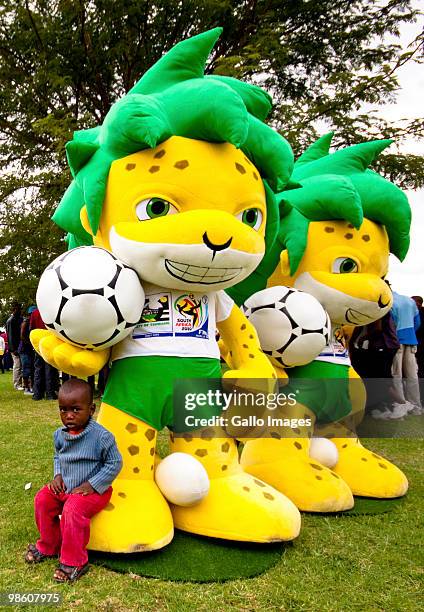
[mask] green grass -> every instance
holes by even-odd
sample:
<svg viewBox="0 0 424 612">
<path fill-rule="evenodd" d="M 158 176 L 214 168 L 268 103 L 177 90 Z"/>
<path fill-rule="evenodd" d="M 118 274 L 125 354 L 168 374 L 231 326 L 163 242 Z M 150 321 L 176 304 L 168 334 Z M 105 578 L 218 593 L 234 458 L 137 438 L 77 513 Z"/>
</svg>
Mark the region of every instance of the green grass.
<svg viewBox="0 0 424 612">
<path fill-rule="evenodd" d="M 33 517 L 33 498 L 35 493 L 51 476 L 52 452 L 51 434 L 59 424 L 55 402 L 35 402 L 12 389 L 10 374 L 0 375 L 0 464 L 1 468 L 0 487 L 0 591 L 12 590 L 61 592 L 65 598 L 59 610 L 98 610 L 102 611 L 161 610 L 181 611 L 208 610 L 222 611 L 230 609 L 244 611 L 262 610 L 325 611 L 415 611 L 421 608 L 423 519 L 422 444 L 421 440 L 373 440 L 368 446 L 396 462 L 408 475 L 411 488 L 405 501 L 388 514 L 338 517 L 304 515 L 301 535 L 287 550 L 275 566 L 260 576 L 221 583 L 175 583 L 117 573 L 102 567 L 93 566 L 89 574 L 73 585 L 56 585 L 51 579 L 55 563 L 50 561 L 37 566 L 26 566 L 23 560 L 23 553 L 27 544 L 34 541 L 37 535 Z M 27 482 L 33 483 L 31 489 L 24 491 Z M 164 450 L 165 441 L 162 435 L 161 446 Z"/>
</svg>

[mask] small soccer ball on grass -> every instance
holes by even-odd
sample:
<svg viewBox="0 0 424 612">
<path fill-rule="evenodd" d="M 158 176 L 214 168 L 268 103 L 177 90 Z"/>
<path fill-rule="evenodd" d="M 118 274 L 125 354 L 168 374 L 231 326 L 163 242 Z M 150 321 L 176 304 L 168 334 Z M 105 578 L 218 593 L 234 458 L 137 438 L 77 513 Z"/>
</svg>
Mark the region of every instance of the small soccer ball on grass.
<svg viewBox="0 0 424 612">
<path fill-rule="evenodd" d="M 54 332 L 59 338 L 83 349 L 102 350 L 116 344 L 129 335 L 140 320 L 145 300 L 144 292 L 136 272 L 120 261 L 108 251 L 98 247 L 88 246 L 73 249 L 61 255 L 48 266 L 40 278 L 36 296 L 36 301 L 42 318 L 47 328 Z"/>
<path fill-rule="evenodd" d="M 332 441 L 326 438 L 312 438 L 310 442 L 310 446 L 309 453 L 310 458 L 314 459 L 326 467 L 331 469 L 334 468 L 338 461 L 339 456 L 337 447 Z"/>
<path fill-rule="evenodd" d="M 155 473 L 155 479 L 158 486 L 165 498 L 170 502 L 176 505 L 188 507 L 197 504 L 208 494 L 210 485 L 208 475 L 204 467 L 197 459 L 188 454 L 179 452 L 175 452 L 165 457 L 157 467 Z"/>
<path fill-rule="evenodd" d="M 257 332 L 261 348 L 277 366 L 286 368 L 304 365 L 314 360 L 322 351 L 329 342 L 331 330 L 331 324 L 327 313 L 317 299 L 311 295 L 295 289 L 282 286 L 274 286 L 258 292 L 249 297 L 243 306 L 244 313 L 255 328 Z"/>
</svg>

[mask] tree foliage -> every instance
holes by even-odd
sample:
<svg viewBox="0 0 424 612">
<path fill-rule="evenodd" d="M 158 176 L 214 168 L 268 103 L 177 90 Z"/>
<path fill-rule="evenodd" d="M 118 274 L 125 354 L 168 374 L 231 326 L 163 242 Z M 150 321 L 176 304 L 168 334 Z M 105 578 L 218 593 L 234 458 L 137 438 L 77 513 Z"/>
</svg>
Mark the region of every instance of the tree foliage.
<svg viewBox="0 0 424 612">
<path fill-rule="evenodd" d="M 132 87 L 141 75 L 166 51 L 180 40 L 220 24 L 225 30 L 213 53 L 208 71 L 250 80 L 263 86 L 273 95 L 275 106 L 270 120 L 288 139 L 297 153 L 316 138 L 318 129 L 335 129 L 337 146 L 377 137 L 423 136 L 423 123 L 418 120 L 389 125 L 371 109 L 395 99 L 398 86 L 397 73 L 405 63 L 422 59 L 422 38 L 416 39 L 405 53 L 396 41 L 401 25 L 417 18 L 411 0 L 205 0 L 16 0 L 5 0 L 0 9 L 0 75 L 2 86 L 0 103 L 0 298 L 7 299 L 20 295 L 32 302 L 38 278 L 45 265 L 64 248 L 60 232 L 47 220 L 71 178 L 65 165 L 64 146 L 74 130 L 93 126 L 101 122 L 113 102 Z M 424 185 L 424 173 L 419 156 L 387 154 L 380 159 L 378 168 L 403 187 L 414 188 Z M 365 113 L 364 104 L 371 110 Z"/>
</svg>

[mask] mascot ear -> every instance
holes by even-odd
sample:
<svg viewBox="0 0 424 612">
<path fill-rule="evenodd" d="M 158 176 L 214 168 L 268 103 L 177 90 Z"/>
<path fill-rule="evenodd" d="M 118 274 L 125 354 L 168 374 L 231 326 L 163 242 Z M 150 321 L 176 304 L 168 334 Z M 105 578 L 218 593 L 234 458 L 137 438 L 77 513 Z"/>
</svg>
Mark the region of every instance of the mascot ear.
<svg viewBox="0 0 424 612">
<path fill-rule="evenodd" d="M 289 277 L 291 275 L 288 251 L 286 249 L 280 252 L 280 270 L 282 275 L 285 276 Z"/>
</svg>

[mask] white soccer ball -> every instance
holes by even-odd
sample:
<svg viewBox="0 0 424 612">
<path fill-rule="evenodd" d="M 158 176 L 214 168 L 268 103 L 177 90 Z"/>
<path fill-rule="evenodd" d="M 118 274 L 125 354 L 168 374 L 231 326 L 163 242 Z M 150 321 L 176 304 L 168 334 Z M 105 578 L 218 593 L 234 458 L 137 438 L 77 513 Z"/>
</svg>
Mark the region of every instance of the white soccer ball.
<svg viewBox="0 0 424 612">
<path fill-rule="evenodd" d="M 176 452 L 167 456 L 157 467 L 155 473 L 155 479 L 158 486 L 162 493 L 168 501 L 176 505 L 185 507 L 194 505 L 198 503 L 208 494 L 210 485 L 208 475 L 202 464 L 196 459 L 187 453 Z"/>
<path fill-rule="evenodd" d="M 144 292 L 136 272 L 124 264 L 108 251 L 98 247 L 88 246 L 73 249 L 61 255 L 48 266 L 40 278 L 36 296 L 36 302 L 45 325 L 61 339 L 81 348 L 95 350 L 101 350 L 116 344 L 129 335 L 140 320 L 145 300 Z"/>
<path fill-rule="evenodd" d="M 258 292 L 249 297 L 243 307 L 244 312 L 257 331 L 262 351 L 278 366 L 284 368 L 304 365 L 314 360 L 329 342 L 331 330 L 331 324 L 327 313 L 317 299 L 311 295 L 295 289 L 282 286 L 274 286 Z"/>
<path fill-rule="evenodd" d="M 317 461 L 326 467 L 331 469 L 334 468 L 338 461 L 339 456 L 337 447 L 332 441 L 326 438 L 311 438 L 310 445 L 309 456 Z"/>
</svg>

